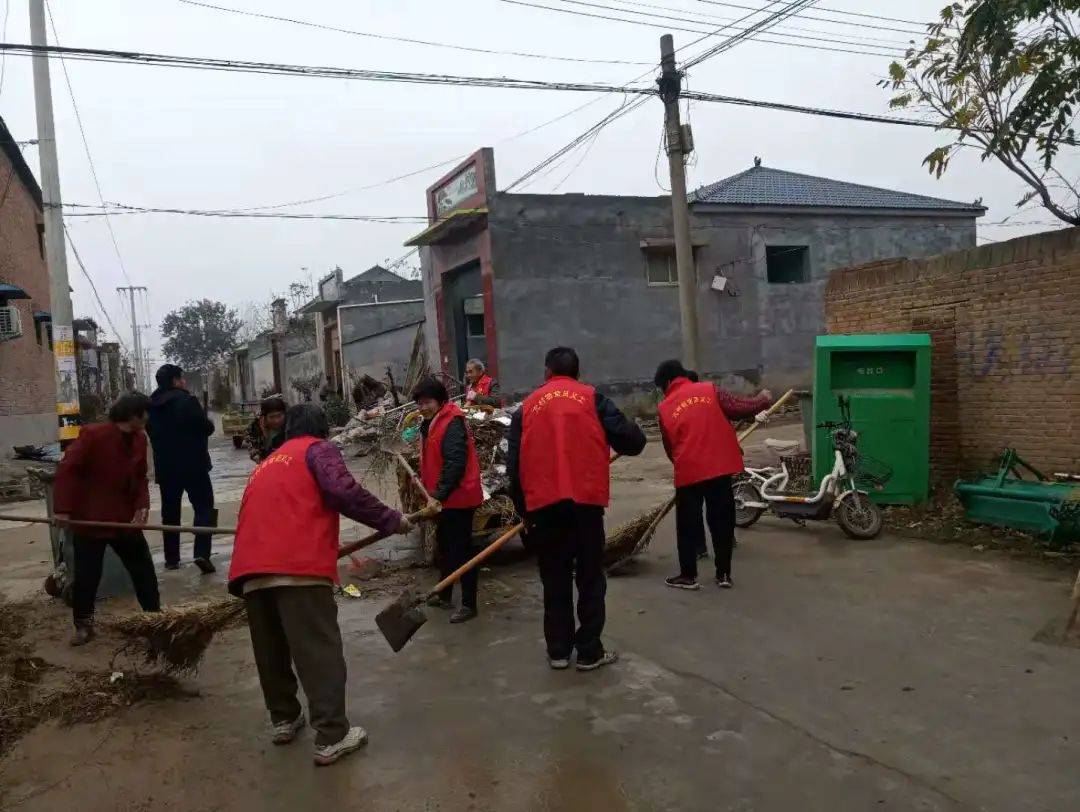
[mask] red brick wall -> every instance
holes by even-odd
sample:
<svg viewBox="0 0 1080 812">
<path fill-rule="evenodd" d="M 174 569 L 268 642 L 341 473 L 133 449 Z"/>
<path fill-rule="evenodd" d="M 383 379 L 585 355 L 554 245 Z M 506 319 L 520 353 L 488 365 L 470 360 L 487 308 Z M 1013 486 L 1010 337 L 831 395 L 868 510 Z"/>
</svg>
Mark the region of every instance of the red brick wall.
<svg viewBox="0 0 1080 812">
<path fill-rule="evenodd" d="M 957 475 L 984 471 L 1003 446 L 1014 446 L 1021 456 L 1045 472 L 1080 471 L 1080 267 L 1080 228 L 1071 228 L 918 260 L 897 259 L 836 271 L 830 277 L 825 300 L 827 329 L 834 334 L 877 332 L 929 332 L 933 340 L 931 436 L 932 475 L 939 484 Z"/>
<path fill-rule="evenodd" d="M 0 343 L 0 417 L 19 415 L 46 414 L 55 416 L 55 374 L 53 357 L 43 330 L 41 345 L 35 338 L 33 311 L 50 311 L 49 284 L 46 265 L 41 253 L 38 230 L 42 215 L 29 191 L 25 188 L 6 154 L 0 150 L 0 279 L 22 288 L 32 298 L 10 302 L 20 310 L 23 332 L 22 337 Z"/>
</svg>

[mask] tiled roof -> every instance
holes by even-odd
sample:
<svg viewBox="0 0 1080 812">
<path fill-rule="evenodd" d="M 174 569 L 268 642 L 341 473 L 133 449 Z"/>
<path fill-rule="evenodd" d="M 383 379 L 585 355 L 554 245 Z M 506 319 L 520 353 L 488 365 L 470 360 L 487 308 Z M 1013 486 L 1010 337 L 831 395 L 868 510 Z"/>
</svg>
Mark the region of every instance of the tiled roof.
<svg viewBox="0 0 1080 812">
<path fill-rule="evenodd" d="M 748 170 L 692 192 L 689 196 L 690 203 L 729 205 L 821 207 L 968 211 L 975 214 L 984 212 L 985 208 L 978 204 L 966 203 L 907 193 L 796 173 L 756 165 Z"/>
</svg>

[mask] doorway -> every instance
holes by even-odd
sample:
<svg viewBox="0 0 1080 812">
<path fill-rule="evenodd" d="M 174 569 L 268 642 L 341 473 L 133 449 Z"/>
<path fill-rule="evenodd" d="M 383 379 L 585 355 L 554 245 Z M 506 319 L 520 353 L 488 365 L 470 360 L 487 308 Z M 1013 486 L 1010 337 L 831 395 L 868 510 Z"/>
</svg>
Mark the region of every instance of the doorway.
<svg viewBox="0 0 1080 812">
<path fill-rule="evenodd" d="M 474 261 L 444 274 L 442 282 L 443 290 L 443 314 L 451 365 L 450 372 L 459 379 L 463 378 L 466 363 L 471 358 L 477 358 L 488 364 L 485 319 L 485 303 L 482 291 L 480 265 L 479 261 Z"/>
</svg>

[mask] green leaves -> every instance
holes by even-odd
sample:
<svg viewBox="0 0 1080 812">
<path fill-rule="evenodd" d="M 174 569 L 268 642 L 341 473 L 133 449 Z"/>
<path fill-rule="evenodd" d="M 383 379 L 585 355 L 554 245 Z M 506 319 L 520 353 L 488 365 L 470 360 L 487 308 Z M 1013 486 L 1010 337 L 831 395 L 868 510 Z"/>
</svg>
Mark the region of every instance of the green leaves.
<svg viewBox="0 0 1080 812">
<path fill-rule="evenodd" d="M 166 338 L 163 348 L 165 355 L 182 366 L 205 371 L 212 366 L 225 360 L 238 344 L 237 335 L 242 325 L 236 311 L 228 308 L 223 303 L 205 299 L 191 302 L 165 316 L 161 326 L 162 335 Z"/>
</svg>

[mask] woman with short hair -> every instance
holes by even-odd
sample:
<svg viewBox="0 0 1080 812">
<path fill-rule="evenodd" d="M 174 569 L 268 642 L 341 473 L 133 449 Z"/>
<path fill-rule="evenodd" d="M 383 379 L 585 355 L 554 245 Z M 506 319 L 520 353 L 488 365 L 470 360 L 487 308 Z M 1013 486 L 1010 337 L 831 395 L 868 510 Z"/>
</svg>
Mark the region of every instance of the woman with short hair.
<svg viewBox="0 0 1080 812">
<path fill-rule="evenodd" d="M 150 400 L 144 395 L 133 393 L 122 396 L 110 408 L 108 422 L 83 426 L 78 437 L 66 450 L 55 477 L 53 495 L 55 517 L 59 519 L 145 524 L 148 516 L 147 440 L 144 432 Z M 81 646 L 93 639 L 94 606 L 101 577 L 106 547 L 111 547 L 131 577 L 139 604 L 146 611 L 160 611 L 160 599 L 157 579 L 149 547 L 141 530 L 97 528 L 73 525 L 73 569 L 72 604 L 75 629 L 72 645 Z"/>
</svg>

